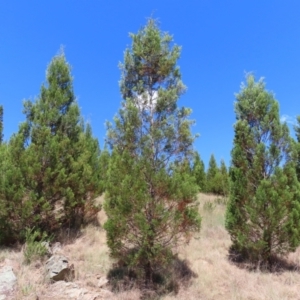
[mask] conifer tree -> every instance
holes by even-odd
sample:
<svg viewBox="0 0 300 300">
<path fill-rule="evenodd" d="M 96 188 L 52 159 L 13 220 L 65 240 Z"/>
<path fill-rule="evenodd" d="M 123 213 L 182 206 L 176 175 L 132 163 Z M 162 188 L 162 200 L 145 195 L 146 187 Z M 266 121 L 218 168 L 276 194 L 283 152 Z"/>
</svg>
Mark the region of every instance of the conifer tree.
<svg viewBox="0 0 300 300">
<path fill-rule="evenodd" d="M 213 154 L 211 154 L 207 171 L 206 176 L 206 192 L 210 193 L 214 193 L 215 191 L 215 187 L 214 189 L 215 183 L 215 178 L 218 172 L 218 166 L 215 158 Z"/>
<path fill-rule="evenodd" d="M 229 192 L 229 179 L 226 165 L 225 164 L 224 160 L 221 160 L 220 169 L 218 166 L 215 159 L 214 155 L 212 154 L 210 158 L 208 172 L 207 170 L 206 188 L 206 192 L 211 193 L 218 195 L 227 196 Z"/>
<path fill-rule="evenodd" d="M 144 279 L 147 284 L 153 282 L 153 275 L 166 265 L 174 253 L 174 246 L 180 242 L 189 240 L 192 232 L 200 230 L 200 222 L 196 202 L 198 187 L 188 167 L 187 161 L 191 160 L 193 152 L 192 146 L 194 139 L 189 128 L 194 121 L 188 120 L 191 110 L 187 108 L 177 108 L 177 100 L 185 89 L 176 63 L 180 55 L 180 47 L 172 44 L 172 38 L 169 34 L 161 32 L 154 20 L 150 19 L 145 27 L 139 30 L 137 34 L 131 34 L 132 42 L 131 48 L 125 51 L 124 62 L 121 66 L 122 75 L 120 85 L 123 98 L 122 107 L 114 120 L 114 124 L 108 124 L 107 141 L 112 150 L 106 190 L 106 198 L 104 207 L 108 217 L 105 227 L 107 234 L 107 242 L 112 256 L 123 261 L 128 266 L 136 271 L 141 270 Z"/>
<path fill-rule="evenodd" d="M 224 160 L 222 158 L 221 162 L 220 167 L 218 174 L 219 172 L 220 179 L 216 181 L 219 182 L 220 182 L 220 187 L 218 195 L 219 194 L 224 196 L 228 196 L 229 192 L 229 188 L 230 184 L 229 181 L 229 177 L 226 165 Z"/>
<path fill-rule="evenodd" d="M 297 124 L 294 129 L 295 129 L 296 136 L 297 140 L 297 150 L 296 165 L 296 169 L 298 181 L 300 182 L 300 116 L 298 116 L 297 119 Z"/>
<path fill-rule="evenodd" d="M 6 146 L 3 142 L 3 106 L 0 106 L 0 242 L 4 239 L 5 233 L 6 223 L 7 225 L 6 219 L 7 221 L 6 209 L 3 197 L 3 192 L 5 177 L 5 171 L 7 147 Z"/>
<path fill-rule="evenodd" d="M 199 189 L 199 191 L 204 192 L 206 191 L 206 178 L 205 167 L 204 163 L 201 158 L 199 153 L 196 150 L 195 152 L 193 165 L 192 172 L 194 177 L 195 177 L 197 185 L 198 185 Z"/>
<path fill-rule="evenodd" d="M 273 256 L 285 254 L 296 249 L 300 241 L 300 189 L 295 170 L 295 148 L 286 124 L 281 124 L 279 117 L 279 106 L 272 93 L 266 90 L 263 80 L 256 82 L 253 75 L 248 75 L 247 84 L 242 86 L 240 91 L 236 96 L 235 110 L 236 116 L 234 143 L 232 151 L 232 164 L 230 169 L 231 191 L 226 214 L 226 227 L 233 243 L 233 249 L 258 264 L 271 265 Z"/>
<path fill-rule="evenodd" d="M 11 139 L 9 144 L 11 149 L 9 159 L 11 166 L 6 178 L 6 185 L 4 191 L 8 215 L 12 224 L 11 228 L 15 235 L 15 239 L 19 239 L 21 231 L 27 227 L 31 228 L 34 226 L 44 231 L 53 232 L 62 226 L 75 227 L 81 225 L 89 199 L 99 192 L 99 157 L 100 153 L 98 141 L 93 138 L 90 126 L 84 126 L 74 94 L 70 66 L 66 61 L 64 54 L 59 54 L 53 58 L 47 70 L 47 83 L 41 87 L 41 94 L 35 102 L 29 101 L 24 102 L 24 112 L 26 116 L 26 121 L 20 125 L 19 131 Z"/>
<path fill-rule="evenodd" d="M 0 105 L 0 145 L 2 144 L 3 140 L 3 106 Z"/>
<path fill-rule="evenodd" d="M 33 219 L 36 217 L 31 213 L 30 206 L 26 205 L 30 202 L 23 202 L 26 193 L 26 189 L 24 185 L 24 176 L 22 176 L 22 169 L 26 174 L 26 168 L 24 162 L 24 135 L 19 134 L 17 135 L 13 135 L 7 144 L 2 144 L 1 151 L 2 160 L 1 163 L 1 173 L 2 173 L 0 190 L 1 198 L 0 221 L 0 244 L 9 244 L 18 240 L 22 234 L 21 232 L 26 226 L 23 220 L 32 218 Z M 21 124 L 20 131 L 24 131 L 26 129 Z"/>
<path fill-rule="evenodd" d="M 103 151 L 102 150 L 99 159 L 99 169 L 101 170 L 100 175 L 100 179 L 99 183 L 101 193 L 105 192 L 107 183 L 108 173 L 110 158 L 110 154 L 107 148 L 105 147 Z"/>
</svg>

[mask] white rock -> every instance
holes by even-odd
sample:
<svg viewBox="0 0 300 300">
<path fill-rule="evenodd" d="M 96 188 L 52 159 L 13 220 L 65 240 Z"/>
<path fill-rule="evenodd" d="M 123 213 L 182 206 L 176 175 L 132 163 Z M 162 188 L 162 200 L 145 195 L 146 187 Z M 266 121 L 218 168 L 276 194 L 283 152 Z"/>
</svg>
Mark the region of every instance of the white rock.
<svg viewBox="0 0 300 300">
<path fill-rule="evenodd" d="M 17 279 L 14 273 L 13 272 L 13 268 L 10 266 L 5 266 L 0 269 L 0 300 L 2 300 L 6 299 L 6 295 L 9 295 L 13 290 Z"/>
<path fill-rule="evenodd" d="M 108 281 L 106 277 L 100 277 L 98 281 L 98 284 L 97 284 L 99 288 L 101 288 L 107 284 L 108 282 Z"/>
</svg>

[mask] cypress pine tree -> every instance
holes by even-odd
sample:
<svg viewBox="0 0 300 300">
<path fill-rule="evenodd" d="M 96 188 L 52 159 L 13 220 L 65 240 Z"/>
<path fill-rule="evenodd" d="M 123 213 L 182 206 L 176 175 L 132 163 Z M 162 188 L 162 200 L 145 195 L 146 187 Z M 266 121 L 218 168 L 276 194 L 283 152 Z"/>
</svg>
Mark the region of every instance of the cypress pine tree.
<svg viewBox="0 0 300 300">
<path fill-rule="evenodd" d="M 274 256 L 285 254 L 296 249 L 300 241 L 300 189 L 295 170 L 295 148 L 286 124 L 281 124 L 279 117 L 279 106 L 272 93 L 266 91 L 263 80 L 256 82 L 253 76 L 249 74 L 246 85 L 242 85 L 241 90 L 236 96 L 235 110 L 236 114 L 234 145 L 232 151 L 232 163 L 230 171 L 231 191 L 226 214 L 226 228 L 230 234 L 234 250 L 241 253 L 254 262 L 270 265 Z"/>
<path fill-rule="evenodd" d="M 1 104 L 0 109 L 0 245 L 5 241 L 9 241 L 10 239 L 12 228 L 11 228 L 13 224 L 10 224 L 10 220 L 9 209 L 13 207 L 12 203 L 7 203 L 5 200 L 5 195 L 3 192 L 6 186 L 6 179 L 7 173 L 9 169 L 9 159 L 10 148 L 8 144 L 3 141 L 3 107 Z M 17 178 L 17 173 L 16 176 Z"/>
<path fill-rule="evenodd" d="M 110 154 L 107 148 L 105 147 L 103 151 L 102 150 L 99 159 L 99 167 L 101 171 L 100 176 L 99 187 L 100 185 L 100 190 L 102 193 L 105 192 L 107 183 L 108 173 L 110 158 Z"/>
<path fill-rule="evenodd" d="M 196 150 L 195 152 L 193 165 L 192 172 L 194 177 L 195 177 L 197 185 L 198 185 L 199 189 L 199 191 L 204 192 L 206 191 L 206 178 L 205 167 L 204 163 L 201 159 L 200 155 Z"/>
<path fill-rule="evenodd" d="M 206 187 L 206 192 L 211 193 L 218 195 L 227 196 L 229 192 L 229 179 L 226 165 L 225 164 L 224 160 L 221 160 L 220 169 L 218 166 L 215 159 L 214 155 L 212 154 L 210 158 L 208 172 L 207 170 Z"/>
<path fill-rule="evenodd" d="M 2 144 L 3 140 L 3 106 L 0 105 L 0 145 Z"/>
<path fill-rule="evenodd" d="M 191 134 L 190 127 L 193 122 L 187 118 L 192 111 L 187 108 L 177 108 L 177 101 L 179 97 L 185 90 L 176 62 L 180 54 L 180 47 L 175 45 L 171 47 L 172 37 L 168 34 L 160 31 L 155 21 L 151 19 L 137 34 L 131 34 L 132 41 L 132 47 L 125 52 L 124 61 L 121 65 L 122 75 L 120 85 L 123 98 L 122 107 L 114 120 L 114 125 L 108 123 L 108 144 L 112 148 L 112 152 L 106 190 L 106 198 L 104 206 L 108 219 L 104 227 L 107 232 L 107 242 L 112 256 L 121 260 L 136 271 L 141 270 L 144 279 L 147 284 L 153 282 L 153 274 L 165 266 L 172 257 L 175 245 L 190 238 L 192 232 L 200 230 L 200 219 L 197 208 L 196 199 L 198 188 L 186 162 L 191 160 L 193 152 L 192 146 L 194 138 Z"/>
<path fill-rule="evenodd" d="M 206 192 L 210 193 L 214 193 L 215 191 L 215 178 L 218 172 L 218 166 L 215 158 L 213 154 L 211 154 L 211 157 L 210 157 L 208 169 L 206 175 Z"/>
<path fill-rule="evenodd" d="M 300 182 L 300 116 L 298 116 L 297 119 L 297 126 L 295 126 L 295 130 L 297 141 L 297 150 L 296 165 L 296 169 L 298 181 Z"/>
<path fill-rule="evenodd" d="M 229 188 L 230 184 L 229 181 L 229 177 L 226 165 L 223 159 L 221 161 L 219 172 L 218 172 L 220 179 L 217 179 L 218 185 L 220 186 L 218 194 L 220 195 L 227 196 L 228 196 L 229 192 Z"/>
<path fill-rule="evenodd" d="M 2 206 L 0 210 L 1 219 L 0 226 L 0 244 L 9 244 L 18 240 L 22 234 L 21 231 L 29 224 L 22 222 L 25 220 L 30 218 L 34 219 L 36 217 L 32 213 L 27 201 L 22 201 L 25 199 L 26 189 L 24 183 L 25 178 L 22 174 L 22 171 L 26 172 L 24 156 L 24 143 L 25 145 L 24 137 L 26 134 L 26 128 L 25 124 L 21 124 L 19 131 L 19 134 L 12 136 L 8 144 L 2 145 L 2 158 L 1 170 L 2 174 L 1 183 L 1 194 Z"/>
<path fill-rule="evenodd" d="M 15 234 L 15 239 L 19 239 L 21 231 L 27 227 L 31 228 L 34 226 L 44 231 L 53 232 L 62 226 L 77 227 L 82 223 L 86 207 L 91 207 L 88 201 L 95 194 L 99 193 L 99 157 L 100 153 L 98 141 L 92 137 L 91 129 L 89 125 L 85 128 L 81 119 L 79 109 L 74 96 L 70 67 L 66 61 L 63 53 L 54 57 L 47 70 L 47 84 L 42 86 L 39 98 L 35 102 L 29 101 L 24 102 L 24 111 L 26 115 L 26 121 L 20 125 L 19 132 L 11 138 L 9 159 L 11 167 L 6 177 L 6 185 L 4 191 L 8 214 L 12 223 L 11 229 Z"/>
</svg>

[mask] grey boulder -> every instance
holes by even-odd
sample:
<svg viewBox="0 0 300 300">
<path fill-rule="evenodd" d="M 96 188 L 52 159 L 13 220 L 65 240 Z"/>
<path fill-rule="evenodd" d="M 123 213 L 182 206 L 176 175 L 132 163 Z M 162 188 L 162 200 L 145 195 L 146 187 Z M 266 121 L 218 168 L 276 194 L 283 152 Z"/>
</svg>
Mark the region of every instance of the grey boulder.
<svg viewBox="0 0 300 300">
<path fill-rule="evenodd" d="M 59 255 L 53 255 L 46 263 L 46 267 L 47 275 L 51 280 L 58 281 L 62 280 L 66 281 L 70 281 L 74 279 L 74 269 L 73 265 L 69 266 L 69 264 L 68 260 L 65 256 Z"/>
</svg>

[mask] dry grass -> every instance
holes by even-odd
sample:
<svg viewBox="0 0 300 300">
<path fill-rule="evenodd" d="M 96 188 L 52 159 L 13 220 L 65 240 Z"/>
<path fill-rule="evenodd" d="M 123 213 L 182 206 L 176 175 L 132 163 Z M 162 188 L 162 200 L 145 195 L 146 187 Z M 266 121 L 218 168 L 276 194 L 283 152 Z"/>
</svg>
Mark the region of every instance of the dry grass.
<svg viewBox="0 0 300 300">
<path fill-rule="evenodd" d="M 205 203 L 209 202 L 216 203 L 216 197 L 202 194 L 199 196 L 201 204 L 200 211 L 203 218 L 203 222 L 199 240 L 194 240 L 187 246 L 180 250 L 181 257 L 189 259 L 194 272 L 198 274 L 198 278 L 194 279 L 189 287 L 180 290 L 178 295 L 174 296 L 166 296 L 164 300 L 179 299 L 216 299 L 220 300 L 239 299 L 257 300 L 262 299 L 278 300 L 289 299 L 300 299 L 300 273 L 296 271 L 284 271 L 280 273 L 264 273 L 259 271 L 251 272 L 240 268 L 228 260 L 228 251 L 231 243 L 227 232 L 224 227 L 224 222 L 225 204 L 216 204 L 212 210 L 205 209 Z M 300 253 L 299 249 L 288 257 L 288 261 L 293 264 L 299 264 Z"/>
<path fill-rule="evenodd" d="M 300 272 L 284 270 L 276 273 L 265 273 L 258 271 L 251 272 L 239 267 L 228 260 L 228 250 L 231 244 L 230 239 L 224 227 L 225 204 L 214 196 L 200 194 L 199 199 L 201 204 L 199 208 L 202 216 L 202 227 L 200 235 L 192 240 L 189 245 L 183 246 L 179 249 L 179 257 L 183 260 L 188 260 L 191 268 L 199 277 L 193 278 L 188 282 L 182 285 L 177 295 L 171 294 L 160 298 L 166 300 L 183 299 L 187 300 L 198 299 L 216 299 L 220 300 L 241 299 L 255 300 L 264 299 L 271 300 L 300 299 Z M 71 243 L 67 242 L 62 251 L 75 266 L 75 282 L 82 287 L 95 292 L 98 288 L 97 284 L 99 276 L 105 276 L 113 264 L 108 255 L 108 250 L 105 240 L 105 232 L 101 227 L 89 226 L 83 230 L 83 234 Z M 49 283 L 45 282 L 42 272 L 43 268 L 41 262 L 35 262 L 28 266 L 23 265 L 22 252 L 4 250 L 0 251 L 0 266 L 7 258 L 14 263 L 14 270 L 18 278 L 16 293 L 14 299 L 35 299 L 37 294 L 41 295 L 48 289 Z M 119 293 L 107 299 L 135 300 L 140 299 L 141 293 L 138 289 Z M 287 262 L 300 266 L 300 248 L 294 253 L 289 255 Z M 103 224 L 105 216 L 102 211 L 98 216 L 99 223 Z"/>
</svg>

